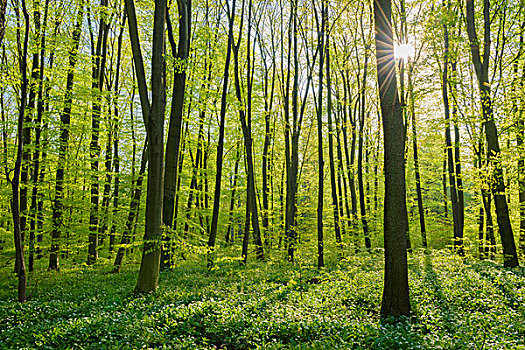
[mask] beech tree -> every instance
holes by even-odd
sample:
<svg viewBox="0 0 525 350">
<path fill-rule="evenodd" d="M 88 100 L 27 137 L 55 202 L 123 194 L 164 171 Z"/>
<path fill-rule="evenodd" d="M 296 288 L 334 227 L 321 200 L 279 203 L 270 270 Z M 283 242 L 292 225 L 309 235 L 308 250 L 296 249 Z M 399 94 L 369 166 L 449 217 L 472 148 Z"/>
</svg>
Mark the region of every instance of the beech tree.
<svg viewBox="0 0 525 350">
<path fill-rule="evenodd" d="M 508 204 L 506 198 L 506 189 L 500 157 L 501 152 L 496 124 L 494 120 L 491 92 L 491 85 L 489 80 L 490 46 L 491 41 L 490 36 L 491 30 L 490 7 L 490 0 L 483 0 L 483 21 L 484 25 L 483 48 L 483 54 L 480 53 L 480 44 L 476 29 L 474 11 L 474 4 L 473 0 L 466 0 L 466 14 L 467 30 L 472 58 L 472 62 L 474 66 L 480 93 L 483 120 L 483 124 L 487 145 L 487 151 L 488 157 L 493 167 L 493 171 L 491 185 L 491 189 L 496 209 L 496 215 L 503 248 L 503 258 L 505 267 L 514 267 L 518 266 L 518 260 L 513 232 L 510 220 Z"/>
<path fill-rule="evenodd" d="M 377 72 L 384 138 L 384 165 L 385 179 L 384 224 L 385 271 L 383 295 L 381 305 L 381 315 L 386 316 L 409 315 L 410 309 L 408 279 L 406 235 L 407 229 L 406 225 L 407 221 L 404 150 L 404 133 L 403 116 L 398 94 L 395 68 L 391 16 L 391 0 L 374 0 L 374 9 L 375 37 L 377 61 Z"/>
</svg>

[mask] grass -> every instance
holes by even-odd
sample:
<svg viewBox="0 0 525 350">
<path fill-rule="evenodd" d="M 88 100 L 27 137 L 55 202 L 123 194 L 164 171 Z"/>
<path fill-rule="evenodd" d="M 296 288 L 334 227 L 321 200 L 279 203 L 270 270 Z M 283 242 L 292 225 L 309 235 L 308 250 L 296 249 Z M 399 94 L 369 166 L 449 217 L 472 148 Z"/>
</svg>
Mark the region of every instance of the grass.
<svg viewBox="0 0 525 350">
<path fill-rule="evenodd" d="M 16 283 L 14 275 L 4 273 L 0 283 L 0 348 L 77 349 L 136 349 L 140 348 L 221 349 L 337 349 L 525 349 L 525 269 L 508 270 L 488 261 L 461 260 L 445 251 L 435 251 L 428 255 L 417 253 L 411 255 L 409 262 L 412 316 L 397 322 L 382 321 L 379 316 L 383 269 L 381 252 L 359 254 L 320 271 L 313 266 L 282 263 L 271 260 L 266 263 L 252 263 L 244 267 L 228 259 L 218 262 L 214 271 L 207 271 L 204 261 L 185 263 L 161 274 L 160 287 L 154 294 L 138 296 L 132 294 L 138 266 L 128 266 L 118 275 L 109 274 L 110 266 L 80 267 L 55 273 L 35 272 L 30 277 L 30 301 L 24 304 L 15 303 Z"/>
</svg>

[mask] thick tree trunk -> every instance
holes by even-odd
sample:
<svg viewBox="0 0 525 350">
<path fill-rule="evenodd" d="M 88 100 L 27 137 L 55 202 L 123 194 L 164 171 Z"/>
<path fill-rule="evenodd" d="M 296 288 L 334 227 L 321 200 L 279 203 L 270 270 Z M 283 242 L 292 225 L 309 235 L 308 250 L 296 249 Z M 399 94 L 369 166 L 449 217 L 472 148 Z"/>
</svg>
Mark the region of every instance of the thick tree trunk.
<svg viewBox="0 0 525 350">
<path fill-rule="evenodd" d="M 163 189 L 163 169 L 165 94 L 165 23 L 167 4 L 166 0 L 156 0 L 155 3 L 152 51 L 152 67 L 151 72 L 152 96 L 151 111 L 148 116 L 146 127 L 148 138 L 148 171 L 145 228 L 143 254 L 137 284 L 135 288 L 135 293 L 145 293 L 154 291 L 157 287 L 160 267 L 161 247 L 160 248 L 162 213 Z M 129 11 L 127 17 L 131 19 Z M 129 20 L 130 26 L 133 21 Z"/>
<path fill-rule="evenodd" d="M 377 57 L 377 71 L 381 109 L 383 121 L 384 145 L 385 194 L 384 207 L 384 237 L 385 259 L 385 271 L 383 295 L 381 305 L 381 316 L 391 316 L 408 315 L 410 311 L 406 242 L 407 220 L 404 157 L 404 128 L 402 111 L 397 92 L 397 81 L 395 72 L 391 18 L 391 0 L 374 0 L 375 37 Z"/>
<path fill-rule="evenodd" d="M 5 31 L 5 17 L 6 9 L 8 1 L 6 0 L 2 0 L 0 3 L 0 46 L 2 42 L 4 37 Z"/>
</svg>

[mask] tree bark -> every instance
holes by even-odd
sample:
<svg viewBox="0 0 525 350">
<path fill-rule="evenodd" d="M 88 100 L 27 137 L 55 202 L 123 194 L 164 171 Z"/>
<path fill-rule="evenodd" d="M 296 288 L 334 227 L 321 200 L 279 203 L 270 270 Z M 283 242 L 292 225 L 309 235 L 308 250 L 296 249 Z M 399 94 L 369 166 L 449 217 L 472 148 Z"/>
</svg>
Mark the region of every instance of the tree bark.
<svg viewBox="0 0 525 350">
<path fill-rule="evenodd" d="M 323 227 L 324 193 L 324 168 L 323 145 L 323 120 L 322 116 L 323 108 L 323 77 L 325 53 L 325 36 L 327 16 L 326 11 L 327 11 L 325 1 L 321 0 L 321 25 L 318 31 L 319 72 L 318 77 L 319 84 L 318 89 L 317 124 L 318 148 L 318 191 L 317 214 L 317 240 L 318 245 L 317 264 L 318 268 L 324 267 L 324 236 Z"/>
<path fill-rule="evenodd" d="M 134 184 L 132 197 L 130 203 L 130 207 L 127 219 L 125 224 L 125 228 L 120 241 L 120 246 L 117 252 L 112 273 L 119 273 L 125 253 L 127 249 L 126 245 L 130 244 L 135 222 L 139 212 L 140 202 L 142 194 L 142 186 L 148 159 L 147 156 L 147 141 L 146 139 L 141 158 L 140 168 L 138 174 L 138 178 Z"/>
<path fill-rule="evenodd" d="M 417 123 L 415 111 L 415 103 L 413 83 L 412 79 L 413 71 L 413 65 L 408 73 L 408 82 L 410 105 L 410 113 L 412 117 L 412 139 L 413 149 L 414 167 L 416 186 L 416 192 L 418 205 L 418 209 L 422 242 L 423 249 L 427 249 L 428 246 L 427 241 L 425 217 L 423 200 L 421 182 L 421 178 L 420 171 L 418 150 L 417 131 Z"/>
<path fill-rule="evenodd" d="M 248 25 L 247 60 L 248 64 L 247 69 L 247 80 L 246 113 L 242 107 L 239 111 L 239 117 L 243 133 L 246 159 L 247 183 L 248 181 L 247 198 L 251 214 L 251 221 L 256 249 L 256 257 L 259 261 L 264 259 L 263 245 L 260 232 L 255 183 L 253 152 L 253 143 L 251 127 L 251 98 L 253 78 L 253 73 L 250 67 L 251 60 L 250 55 L 250 38 L 252 5 L 252 1 L 250 0 L 248 6 Z M 234 60 L 234 67 L 235 87 L 237 99 L 242 106 L 245 105 L 242 97 L 239 72 L 239 46 L 241 36 L 239 36 L 238 43 L 233 46 Z"/>
<path fill-rule="evenodd" d="M 100 155 L 99 134 L 100 123 L 102 103 L 102 92 L 104 84 L 107 47 L 107 40 L 109 33 L 109 23 L 107 23 L 105 18 L 102 14 L 100 21 L 96 49 L 93 48 L 94 42 L 91 43 L 92 47 L 92 89 L 93 97 L 90 151 L 91 163 L 91 202 L 89 221 L 88 255 L 87 262 L 88 265 L 94 264 L 98 258 L 99 224 L 99 159 Z M 109 0 L 101 0 L 101 7 L 107 7 Z"/>
<path fill-rule="evenodd" d="M 59 154 L 56 171 L 55 190 L 55 196 L 53 208 L 51 240 L 50 255 L 48 269 L 59 271 L 59 265 L 60 239 L 64 224 L 63 212 L 64 210 L 63 202 L 64 196 L 64 175 L 66 167 L 66 161 L 69 145 L 69 131 L 73 97 L 72 93 L 73 87 L 75 69 L 78 58 L 78 52 L 84 12 L 84 2 L 82 1 L 79 6 L 76 18 L 76 23 L 72 34 L 73 42 L 71 49 L 69 51 L 69 61 L 64 100 L 64 108 L 60 116 L 61 125 L 60 127 Z"/>
<path fill-rule="evenodd" d="M 11 209 L 13 218 L 15 254 L 15 272 L 18 278 L 18 301 L 22 303 L 27 300 L 27 287 L 26 270 L 23 249 L 23 244 L 21 228 L 20 197 L 20 174 L 21 170 L 24 145 L 24 122 L 26 110 L 28 82 L 27 75 L 27 57 L 29 34 L 29 15 L 27 11 L 25 0 L 22 0 L 22 9 L 24 20 L 24 39 L 21 50 L 19 60 L 19 67 L 22 80 L 20 90 L 20 105 L 17 126 L 17 150 L 12 179 L 10 180 L 12 193 L 11 204 Z M 9 181 L 9 175 L 6 168 L 6 176 Z"/>
<path fill-rule="evenodd" d="M 326 69 L 327 91 L 327 104 L 328 126 L 328 130 L 329 152 L 331 191 L 334 220 L 334 227 L 336 243 L 338 247 L 341 259 L 343 256 L 343 250 L 341 234 L 339 202 L 338 195 L 338 190 L 336 180 L 337 175 L 336 171 L 334 155 L 334 148 L 333 133 L 334 133 L 332 121 L 332 100 L 331 89 L 330 64 L 329 37 L 327 34 L 326 39 L 325 51 L 326 57 Z M 328 18 L 328 7 L 327 9 L 326 17 Z M 340 192 L 339 190 L 339 195 L 343 195 Z"/>
<path fill-rule="evenodd" d="M 384 237 L 385 259 L 385 271 L 383 295 L 381 305 L 381 316 L 391 316 L 408 315 L 410 311 L 406 242 L 407 220 L 404 156 L 405 143 L 402 111 L 397 91 L 397 81 L 395 71 L 391 17 L 391 0 L 374 0 L 375 37 L 377 57 L 377 71 L 380 101 L 383 122 L 384 144 L 385 195 L 384 204 Z"/>
<path fill-rule="evenodd" d="M 162 214 L 163 188 L 163 153 L 165 101 L 165 24 L 167 4 L 165 0 L 155 0 L 154 23 L 152 50 L 152 67 L 151 72 L 152 96 L 151 111 L 148 116 L 146 127 L 148 142 L 148 171 L 145 228 L 143 252 L 139 274 L 135 289 L 135 293 L 146 293 L 154 291 L 157 287 L 160 267 L 160 261 L 161 251 L 160 247 Z M 130 13 L 128 13 L 130 28 L 132 24 Z M 127 0 L 127 3 L 133 1 Z"/>
<path fill-rule="evenodd" d="M 368 61 L 369 55 L 365 53 L 365 57 L 363 75 L 359 97 L 360 97 L 359 110 L 359 124 L 358 147 L 358 159 L 357 166 L 358 178 L 359 200 L 361 220 L 365 243 L 365 247 L 369 252 L 371 249 L 371 242 L 366 211 L 365 194 L 363 174 L 363 154 L 364 132 L 365 116 L 366 112 L 365 108 L 366 96 L 365 94 L 366 90 L 366 84 L 368 69 Z"/>
<path fill-rule="evenodd" d="M 191 0 L 178 0 L 179 26 L 178 51 L 174 40 L 172 27 L 170 19 L 169 12 L 167 12 L 167 19 L 168 35 L 174 59 L 173 96 L 172 94 L 170 117 L 166 148 L 163 201 L 163 224 L 169 229 L 173 228 L 173 221 L 176 214 L 174 209 L 177 187 L 179 156 L 185 95 L 186 75 L 187 60 L 189 55 L 191 33 Z M 166 233 L 163 237 L 163 243 L 161 261 L 161 267 L 169 267 L 172 263 L 171 249 L 169 239 L 170 235 Z"/>
<path fill-rule="evenodd" d="M 506 199 L 502 165 L 500 159 L 500 149 L 497 128 L 494 119 L 492 104 L 490 83 L 488 80 L 488 72 L 490 56 L 490 0 L 483 0 L 484 30 L 483 62 L 480 53 L 480 45 L 477 37 L 474 14 L 474 0 L 466 0 L 466 11 L 467 31 L 469 39 L 472 59 L 479 85 L 482 108 L 483 122 L 488 149 L 487 149 L 489 161 L 493 164 L 493 171 L 491 183 L 491 191 L 493 195 L 496 209 L 497 220 L 503 248 L 503 258 L 505 267 L 514 267 L 518 266 L 518 260 L 513 232 L 510 220 L 508 204 Z"/>
<path fill-rule="evenodd" d="M 451 135 L 450 105 L 448 93 L 449 78 L 448 67 L 450 63 L 449 34 L 447 24 L 444 23 L 444 60 L 442 76 L 442 90 L 444 107 L 445 125 L 445 136 L 449 182 L 450 195 L 452 207 L 452 211 L 454 232 L 454 249 L 459 255 L 464 255 L 463 244 L 463 228 L 461 224 L 460 210 L 458 198 L 457 184 L 454 157 L 454 149 L 452 144 Z"/>
<path fill-rule="evenodd" d="M 208 246 L 211 252 L 214 248 L 216 239 L 220 204 L 221 183 L 222 177 L 222 170 L 224 146 L 225 123 L 227 100 L 229 70 L 233 40 L 233 28 L 235 17 L 235 13 L 236 1 L 234 0 L 232 4 L 231 14 L 228 13 L 229 22 L 228 39 L 226 57 L 223 80 L 223 84 L 221 100 L 220 120 L 219 127 L 219 137 L 217 149 L 216 164 L 216 173 L 214 197 L 212 219 L 208 243 Z M 230 208 L 230 214 L 233 209 L 233 202 L 234 198 L 232 193 L 232 202 Z M 228 8 L 228 12 L 230 12 L 229 3 L 227 3 Z M 238 166 L 238 162 L 236 162 L 236 173 Z M 208 264 L 212 263 L 211 256 Z"/>
</svg>

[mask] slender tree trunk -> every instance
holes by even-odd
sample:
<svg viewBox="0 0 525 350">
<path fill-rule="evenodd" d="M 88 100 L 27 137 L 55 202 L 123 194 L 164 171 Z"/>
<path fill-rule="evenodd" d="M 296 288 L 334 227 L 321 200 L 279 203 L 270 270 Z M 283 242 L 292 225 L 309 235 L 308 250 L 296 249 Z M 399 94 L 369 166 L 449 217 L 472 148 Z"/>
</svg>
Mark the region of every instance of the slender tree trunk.
<svg viewBox="0 0 525 350">
<path fill-rule="evenodd" d="M 349 71 L 341 71 L 345 92 L 345 104 L 347 100 L 346 96 L 348 95 L 349 102 L 344 110 L 343 117 L 343 125 L 342 129 L 346 161 L 347 173 L 351 204 L 351 211 L 349 211 L 348 220 L 348 226 L 351 227 L 351 231 L 354 231 L 354 236 L 357 232 L 356 228 L 357 206 L 357 200 L 353 167 L 355 158 L 355 126 L 353 120 L 355 114 L 352 113 L 351 92 L 349 77 Z M 351 134 L 352 135 L 351 146 L 349 148 L 347 129 L 350 118 Z M 357 240 L 354 241 L 356 251 L 357 249 Z M 348 118 L 348 113 L 351 117 Z"/>
<path fill-rule="evenodd" d="M 44 106 L 43 99 L 43 94 L 45 61 L 44 59 L 45 53 L 45 31 L 47 27 L 49 0 L 46 0 L 44 7 L 44 17 L 40 34 L 40 42 L 39 63 L 36 93 L 37 101 L 35 127 L 35 149 L 33 161 L 32 187 L 31 206 L 30 211 L 31 212 L 29 249 L 28 268 L 30 272 L 34 270 L 35 238 L 37 230 L 38 218 L 41 214 L 39 211 L 39 200 L 42 196 L 39 192 L 38 183 L 44 178 L 39 175 L 44 171 L 40 171 L 41 161 L 41 155 L 44 153 L 41 146 L 42 122 L 42 118 Z M 37 24 L 40 20 L 36 18 L 41 15 L 35 9 L 35 29 L 37 29 Z"/>
<path fill-rule="evenodd" d="M 27 70 L 27 57 L 29 34 L 29 15 L 27 11 L 25 0 L 21 0 L 24 20 L 24 40 L 20 51 L 19 66 L 22 80 L 20 90 L 20 105 L 17 126 L 17 149 L 13 175 L 10 181 L 12 193 L 11 204 L 11 210 L 13 218 L 13 227 L 15 251 L 15 272 L 18 278 L 18 301 L 22 303 L 27 300 L 27 295 L 26 290 L 27 286 L 25 260 L 24 261 L 22 234 L 21 229 L 20 196 L 20 181 L 24 144 L 24 122 L 26 110 L 27 92 L 28 87 Z M 6 176 L 9 181 L 9 173 L 6 167 Z"/>
<path fill-rule="evenodd" d="M 228 227 L 226 232 L 225 239 L 226 243 L 230 243 L 230 237 L 232 244 L 234 239 L 233 228 L 234 221 L 233 218 L 235 202 L 236 197 L 235 196 L 236 188 L 237 184 L 239 167 L 240 155 L 240 143 L 238 143 L 237 146 L 235 162 L 233 181 L 231 185 L 232 190 L 231 191 L 231 196 L 229 212 L 229 216 Z"/>
<path fill-rule="evenodd" d="M 251 60 L 250 55 L 250 33 L 252 17 L 252 1 L 250 0 L 248 4 L 248 25 L 247 60 L 248 64 L 247 71 L 247 92 L 246 101 L 247 107 L 246 112 L 242 109 L 239 110 L 239 117 L 243 133 L 246 158 L 247 181 L 248 183 L 247 191 L 248 201 L 251 213 L 251 220 L 256 249 L 256 256 L 258 260 L 263 260 L 264 256 L 263 245 L 260 232 L 256 193 L 255 188 L 254 162 L 253 159 L 253 143 L 251 127 L 251 99 L 253 78 L 252 71 L 250 67 Z M 241 36 L 239 36 L 238 43 L 233 46 L 234 60 L 234 67 L 235 87 L 237 99 L 240 104 L 244 105 L 241 91 L 239 71 L 239 47 Z"/>
<path fill-rule="evenodd" d="M 109 25 L 103 15 L 100 20 L 96 49 L 92 51 L 92 91 L 93 95 L 92 118 L 92 129 L 90 146 L 91 168 L 91 201 L 89 225 L 88 254 L 87 265 L 94 264 L 98 258 L 99 224 L 99 160 L 100 154 L 99 135 L 100 121 L 102 109 L 102 98 L 101 94 L 104 86 L 106 56 L 107 50 L 107 40 L 109 33 Z M 101 6 L 108 6 L 108 0 L 101 0 Z"/>
<path fill-rule="evenodd" d="M 178 163 L 179 155 L 185 95 L 186 75 L 186 68 L 190 45 L 191 31 L 191 0 L 178 0 L 179 26 L 178 51 L 174 38 L 169 12 L 167 10 L 167 18 L 168 36 L 174 58 L 173 96 L 172 94 L 170 118 L 166 148 L 164 183 L 163 196 L 163 205 L 162 222 L 169 229 L 173 228 L 173 222 L 175 213 L 174 208 L 176 195 L 179 161 Z M 161 262 L 161 267 L 170 267 L 172 260 L 169 233 L 162 236 L 164 240 L 162 251 Z"/>
<path fill-rule="evenodd" d="M 148 161 L 147 154 L 147 139 L 142 152 L 140 167 L 137 180 L 135 182 L 133 188 L 133 192 L 130 203 L 130 207 L 123 234 L 120 241 L 120 246 L 117 252 L 112 273 L 119 273 L 125 253 L 127 250 L 126 246 L 130 244 L 133 230 L 138 216 L 143 186 L 143 181 L 145 173 L 147 161 Z"/>
<path fill-rule="evenodd" d="M 427 243 L 426 226 L 422 192 L 420 171 L 419 162 L 418 148 L 417 135 L 417 123 L 415 111 L 415 104 L 414 91 L 412 79 L 413 69 L 413 65 L 408 74 L 408 82 L 410 105 L 410 113 L 412 117 L 412 139 L 413 149 L 414 167 L 416 186 L 416 192 L 418 205 L 418 209 L 422 242 L 423 249 L 427 249 L 428 245 Z"/>
<path fill-rule="evenodd" d="M 345 226 L 347 231 L 350 225 L 346 225 L 345 217 L 343 211 L 343 204 L 345 208 L 348 220 L 352 214 L 350 210 L 350 202 L 349 204 L 347 181 L 344 169 L 344 162 L 342 149 L 341 134 L 342 129 L 345 128 L 344 121 L 341 125 L 341 116 L 339 112 L 336 117 L 335 123 L 336 125 L 337 147 L 338 168 L 339 172 L 338 185 L 339 193 L 341 193 L 339 206 L 341 215 L 341 227 L 343 228 L 342 235 L 345 236 Z M 343 104 L 346 104 L 346 100 L 347 96 L 346 88 L 344 88 Z M 346 113 L 346 105 L 343 105 L 340 112 Z M 348 151 L 346 148 L 345 150 L 347 153 Z M 342 188 L 340 187 L 342 182 Z"/>
<path fill-rule="evenodd" d="M 385 258 L 385 273 L 383 295 L 381 305 L 381 315 L 388 316 L 408 315 L 410 311 L 406 241 L 407 221 L 404 157 L 404 130 L 402 110 L 398 96 L 393 51 L 393 40 L 391 20 L 391 0 L 374 0 L 375 37 L 377 57 L 377 71 L 381 109 L 383 121 L 384 145 L 385 194 L 384 207 L 384 236 Z"/>
<path fill-rule="evenodd" d="M 365 200 L 366 196 L 364 188 L 363 169 L 363 153 L 365 116 L 366 112 L 365 106 L 366 98 L 365 94 L 366 90 L 366 84 L 368 69 L 368 61 L 369 55 L 365 54 L 363 77 L 361 84 L 360 98 L 359 119 L 358 153 L 358 161 L 357 165 L 358 177 L 359 199 L 361 220 L 365 242 L 365 247 L 369 252 L 371 249 L 371 243 L 367 217 Z"/>
<path fill-rule="evenodd" d="M 331 189 L 333 213 L 334 217 L 334 224 L 336 243 L 340 251 L 340 257 L 343 257 L 343 250 L 340 225 L 338 192 L 336 180 L 337 175 L 336 171 L 334 155 L 333 132 L 334 134 L 332 119 L 331 79 L 330 74 L 330 64 L 329 37 L 327 34 L 326 39 L 325 51 L 326 57 L 326 68 L 327 90 L 327 104 L 328 126 L 329 153 Z M 326 16 L 328 19 L 328 12 Z M 340 191 L 339 195 L 341 195 Z"/>
<path fill-rule="evenodd" d="M 523 94 L 525 86 L 525 62 L 523 62 L 521 78 L 518 76 L 519 70 L 519 62 L 518 58 L 522 57 L 524 52 L 525 52 L 524 41 L 525 19 L 522 19 L 521 30 L 519 42 L 519 52 L 514 64 L 514 83 L 513 92 L 515 93 L 514 100 L 514 111 L 517 115 L 517 125 L 516 140 L 517 150 L 519 153 L 517 165 L 518 173 L 518 198 L 520 218 L 519 245 L 519 249 L 523 255 L 525 252 L 525 156 L 524 152 L 525 130 L 525 122 L 523 114 L 525 108 L 523 95 L 521 95 L 521 101 L 519 107 L 517 102 L 519 93 Z M 525 16 L 525 12 L 522 12 L 522 16 Z"/>
<path fill-rule="evenodd" d="M 122 51 L 122 43 L 125 23 L 127 16 L 124 12 L 122 19 L 122 27 L 121 27 L 118 39 L 117 56 L 117 64 L 115 81 L 114 96 L 113 95 L 114 111 L 113 121 L 114 129 L 113 152 L 113 169 L 115 174 L 114 178 L 113 201 L 113 220 L 109 240 L 109 252 L 112 254 L 115 242 L 115 235 L 117 230 L 118 212 L 120 188 L 120 169 L 119 144 L 119 128 L 120 122 L 119 117 L 118 96 L 120 76 L 120 72 Z"/>
<path fill-rule="evenodd" d="M 474 0 L 466 0 L 466 9 L 467 31 L 470 44 L 472 59 L 479 85 L 482 106 L 483 122 L 488 149 L 488 158 L 493 166 L 493 171 L 491 183 L 491 190 L 495 201 L 497 220 L 503 248 L 503 258 L 505 267 L 514 267 L 518 266 L 518 261 L 515 243 L 510 218 L 508 204 L 506 199 L 502 165 L 500 161 L 500 149 L 497 128 L 494 119 L 491 96 L 490 84 L 488 78 L 488 72 L 490 56 L 490 0 L 483 0 L 484 30 L 484 39 L 483 61 L 480 52 L 480 46 L 476 31 L 474 12 Z"/>
<path fill-rule="evenodd" d="M 442 74 L 442 90 L 444 106 L 445 124 L 445 135 L 449 180 L 450 195 L 451 199 L 454 231 L 454 248 L 457 253 L 464 256 L 463 245 L 463 229 L 461 225 L 460 210 L 458 198 L 457 185 L 454 158 L 454 151 L 451 138 L 450 106 L 448 92 L 449 78 L 448 67 L 450 63 L 449 42 L 449 34 L 447 25 L 444 23 L 444 45 L 445 49 L 444 54 L 444 66 Z"/>
<path fill-rule="evenodd" d="M 228 40 L 226 58 L 224 72 L 224 76 L 221 100 L 220 120 L 219 129 L 219 137 L 217 149 L 216 164 L 216 173 L 214 199 L 211 227 L 209 236 L 208 245 L 210 252 L 214 249 L 216 239 L 219 213 L 222 175 L 223 153 L 224 149 L 225 121 L 226 114 L 228 85 L 229 70 L 233 40 L 233 28 L 235 17 L 235 11 L 236 1 L 234 0 L 232 4 L 231 14 L 228 13 L 229 21 Z M 233 208 L 234 194 L 232 194 L 232 199 L 230 207 L 230 219 Z M 237 176 L 238 163 L 238 159 L 236 157 L 235 176 Z M 227 3 L 229 13 L 230 12 L 229 3 Z M 208 264 L 212 263 L 211 256 Z M 228 238 L 228 234 L 227 232 L 226 238 Z M 236 180 L 235 177 L 234 185 Z"/>
<path fill-rule="evenodd" d="M 327 17 L 325 0 L 321 0 L 321 27 L 318 31 L 319 70 L 318 79 L 319 83 L 318 90 L 317 123 L 318 149 L 318 191 L 317 214 L 317 232 L 318 244 L 317 265 L 319 269 L 324 266 L 324 236 L 323 229 L 324 183 L 324 168 L 323 145 L 323 120 L 322 116 L 323 108 L 323 77 L 325 53 L 325 34 Z"/>
<path fill-rule="evenodd" d="M 48 269 L 59 271 L 59 262 L 60 242 L 61 234 L 64 228 L 64 221 L 63 214 L 64 208 L 63 204 L 64 194 L 64 175 L 66 167 L 66 161 L 69 145 L 69 131 L 73 97 L 72 93 L 73 87 L 74 77 L 82 26 L 84 10 L 84 2 L 82 1 L 79 6 L 76 18 L 76 23 L 73 32 L 73 43 L 69 53 L 69 62 L 64 100 L 64 108 L 60 116 L 61 124 L 60 129 L 59 156 L 56 169 L 55 194 L 53 209 L 50 255 Z"/>
<path fill-rule="evenodd" d="M 271 171 L 269 159 L 269 149 L 272 141 L 271 118 L 275 86 L 275 72 L 276 68 L 275 59 L 275 50 L 273 50 L 272 63 L 271 87 L 269 89 L 269 71 L 267 64 L 265 52 L 263 47 L 261 47 L 262 59 L 264 66 L 264 107 L 265 129 L 265 133 L 262 160 L 262 187 L 263 201 L 262 220 L 265 237 L 265 243 L 271 247 L 271 238 L 269 237 L 269 195 L 270 193 L 269 182 L 271 182 Z M 272 35 L 272 48 L 274 48 L 273 37 Z M 262 46 L 261 39 L 259 44 Z"/>
<path fill-rule="evenodd" d="M 442 167 L 442 183 L 443 197 L 444 217 L 447 222 L 448 222 L 448 203 L 447 182 L 447 149 L 448 148 L 444 147 L 444 153 Z"/>
</svg>

